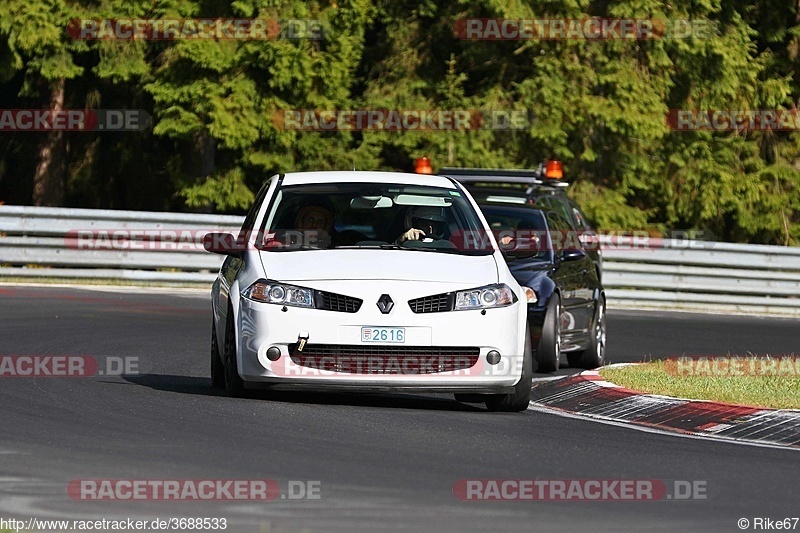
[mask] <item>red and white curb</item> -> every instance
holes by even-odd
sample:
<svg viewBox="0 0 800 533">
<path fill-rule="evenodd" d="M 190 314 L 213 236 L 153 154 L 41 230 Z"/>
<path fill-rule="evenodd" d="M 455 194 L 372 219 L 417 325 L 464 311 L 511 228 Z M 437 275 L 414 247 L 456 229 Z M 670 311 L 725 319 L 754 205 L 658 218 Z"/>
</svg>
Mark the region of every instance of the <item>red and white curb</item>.
<svg viewBox="0 0 800 533">
<path fill-rule="evenodd" d="M 644 428 L 711 439 L 800 450 L 800 410 L 769 409 L 708 401 L 676 398 L 647 394 L 624 388 L 604 380 L 597 371 L 586 371 L 579 374 L 542 382 L 533 388 L 531 407 L 639 428 Z"/>
</svg>

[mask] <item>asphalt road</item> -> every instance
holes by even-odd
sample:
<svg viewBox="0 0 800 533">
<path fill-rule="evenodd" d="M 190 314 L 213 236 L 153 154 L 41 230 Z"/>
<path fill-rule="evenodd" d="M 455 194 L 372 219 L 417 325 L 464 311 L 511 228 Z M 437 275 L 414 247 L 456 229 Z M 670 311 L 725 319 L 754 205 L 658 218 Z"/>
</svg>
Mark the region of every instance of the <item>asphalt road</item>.
<svg viewBox="0 0 800 533">
<path fill-rule="evenodd" d="M 0 355 L 90 355 L 101 361 L 108 357 L 137 358 L 141 375 L 64 378 L 0 378 L 0 518 L 50 517 L 67 519 L 201 517 L 226 517 L 229 531 L 261 532 L 328 531 L 738 531 L 739 519 L 799 517 L 800 455 L 794 451 L 744 446 L 651 433 L 531 411 L 519 414 L 496 414 L 434 395 L 360 395 L 256 392 L 248 399 L 229 399 L 212 390 L 207 375 L 210 314 L 207 298 L 159 292 L 100 292 L 76 289 L 0 286 Z M 780 355 L 800 352 L 798 320 L 615 311 L 608 312 L 609 358 L 616 362 L 685 354 L 766 353 Z M 69 482 L 82 479 L 274 479 L 285 495 L 289 481 L 319 481 L 320 499 L 253 502 L 73 501 L 66 492 Z M 705 483 L 707 499 L 684 501 L 460 501 L 452 493 L 458 479 L 616 479 L 661 480 L 670 488 L 675 480 Z"/>
</svg>

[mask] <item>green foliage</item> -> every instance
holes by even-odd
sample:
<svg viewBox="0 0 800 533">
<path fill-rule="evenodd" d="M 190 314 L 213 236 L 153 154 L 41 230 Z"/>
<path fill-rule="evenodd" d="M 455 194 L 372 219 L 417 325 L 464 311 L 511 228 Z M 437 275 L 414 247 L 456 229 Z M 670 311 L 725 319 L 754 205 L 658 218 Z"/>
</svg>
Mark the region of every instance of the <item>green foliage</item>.
<svg viewBox="0 0 800 533">
<path fill-rule="evenodd" d="M 65 0 L 6 0 L 0 4 L 0 40 L 3 44 L 2 64 L 0 71 L 6 80 L 16 71 L 24 71 L 27 78 L 23 90 L 24 95 L 36 93 L 35 81 L 40 77 L 48 81 L 56 80 L 60 78 L 73 78 L 83 74 L 83 69 L 74 63 L 72 53 L 87 50 L 86 43 L 69 39 L 66 29 L 70 20 L 79 16 L 82 11 L 79 6 Z"/>
<path fill-rule="evenodd" d="M 627 230 L 632 228 L 663 230 L 663 226 L 651 224 L 648 219 L 649 213 L 635 207 L 628 205 L 625 196 L 614 190 L 586 182 L 579 182 L 569 191 L 570 195 L 581 207 L 592 222 L 604 231 Z"/>
<path fill-rule="evenodd" d="M 237 0 L 230 2 L 179 0 L 7 0 L 0 4 L 0 91 L 17 100 L 9 108 L 45 104 L 43 87 L 53 80 L 67 79 L 67 101 L 73 107 L 142 108 L 153 116 L 153 130 L 127 136 L 128 142 L 89 133 L 71 136 L 67 184 L 74 205 L 232 210 L 244 209 L 263 180 L 279 171 L 346 169 L 411 169 L 415 158 L 427 154 L 436 166 L 532 168 L 547 157 L 563 159 L 573 195 L 602 229 L 703 229 L 724 240 L 800 245 L 800 133 L 671 131 L 664 120 L 670 110 L 792 109 L 800 97 L 800 9 L 789 0 L 674 0 L 622 0 L 612 3 L 587 0 L 548 0 L 543 2 L 468 0 Z M 285 29 L 288 19 L 319 20 L 324 28 L 324 39 L 129 41 L 74 41 L 64 31 L 72 18 L 159 18 L 257 17 L 280 21 Z M 550 18 L 637 18 L 708 21 L 708 35 L 652 40 L 563 40 L 465 41 L 454 35 L 456 22 L 469 17 Z M 294 131 L 281 128 L 282 110 L 467 110 L 489 116 L 495 111 L 526 110 L 532 120 L 520 130 L 477 128 L 469 131 Z M 0 196 L 12 167 L 29 173 L 38 140 L 20 135 L 8 141 L 0 158 Z M 146 183 L 152 195 L 132 194 L 133 185 Z"/>
<path fill-rule="evenodd" d="M 186 200 L 186 204 L 191 207 L 205 207 L 209 205 L 214 205 L 220 210 L 237 209 L 246 209 L 253 203 L 254 196 L 244 183 L 244 174 L 238 167 L 221 174 L 207 177 L 204 181 L 184 188 L 180 193 Z"/>
</svg>

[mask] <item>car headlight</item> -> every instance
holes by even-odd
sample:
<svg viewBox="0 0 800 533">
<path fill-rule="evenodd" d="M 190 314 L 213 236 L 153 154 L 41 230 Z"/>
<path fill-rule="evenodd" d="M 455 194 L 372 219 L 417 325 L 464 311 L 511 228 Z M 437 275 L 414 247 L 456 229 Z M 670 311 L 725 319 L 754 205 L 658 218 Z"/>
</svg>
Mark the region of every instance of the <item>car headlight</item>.
<svg viewBox="0 0 800 533">
<path fill-rule="evenodd" d="M 517 297 L 513 292 L 510 287 L 504 284 L 496 284 L 463 291 L 456 292 L 455 310 L 462 310 L 481 309 L 505 307 L 511 305 L 517 301 Z"/>
<path fill-rule="evenodd" d="M 281 305 L 312 308 L 314 307 L 313 294 L 313 290 L 306 288 L 265 280 L 259 280 L 243 291 L 242 294 L 246 298 L 257 301 Z"/>
</svg>

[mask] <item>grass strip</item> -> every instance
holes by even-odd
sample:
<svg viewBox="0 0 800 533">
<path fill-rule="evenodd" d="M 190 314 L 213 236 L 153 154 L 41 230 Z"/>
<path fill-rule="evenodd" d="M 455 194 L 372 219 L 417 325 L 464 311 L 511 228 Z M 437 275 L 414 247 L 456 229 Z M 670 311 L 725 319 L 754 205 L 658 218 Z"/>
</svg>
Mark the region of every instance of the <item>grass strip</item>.
<svg viewBox="0 0 800 533">
<path fill-rule="evenodd" d="M 750 357 L 680 358 L 614 368 L 601 369 L 600 374 L 606 380 L 623 387 L 645 393 L 690 399 L 708 400 L 759 407 L 789 409 L 800 409 L 800 357 L 795 356 L 779 357 Z"/>
</svg>

